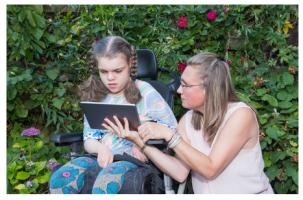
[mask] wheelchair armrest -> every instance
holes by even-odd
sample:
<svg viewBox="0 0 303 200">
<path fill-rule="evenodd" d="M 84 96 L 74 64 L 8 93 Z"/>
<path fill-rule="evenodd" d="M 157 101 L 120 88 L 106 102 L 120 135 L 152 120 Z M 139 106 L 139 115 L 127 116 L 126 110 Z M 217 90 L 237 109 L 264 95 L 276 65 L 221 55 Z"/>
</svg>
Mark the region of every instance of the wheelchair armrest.
<svg viewBox="0 0 303 200">
<path fill-rule="evenodd" d="M 63 146 L 67 146 L 71 144 L 71 143 L 82 142 L 83 142 L 83 132 L 76 132 L 72 133 L 64 133 L 51 135 L 49 139 L 49 142 L 54 142 L 56 147 Z"/>
<path fill-rule="evenodd" d="M 146 144 L 156 145 L 154 144 L 158 145 L 156 144 L 161 145 L 167 145 L 167 142 L 163 139 L 158 140 L 156 139 L 151 139 L 147 141 Z"/>
</svg>

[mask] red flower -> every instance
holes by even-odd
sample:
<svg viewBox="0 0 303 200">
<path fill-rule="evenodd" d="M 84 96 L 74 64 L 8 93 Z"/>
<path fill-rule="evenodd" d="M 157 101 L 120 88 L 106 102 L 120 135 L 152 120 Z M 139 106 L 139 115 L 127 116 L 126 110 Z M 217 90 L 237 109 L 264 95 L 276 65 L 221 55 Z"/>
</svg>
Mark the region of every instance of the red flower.
<svg viewBox="0 0 303 200">
<path fill-rule="evenodd" d="M 224 8 L 223 10 L 224 14 L 227 14 L 227 8 Z"/>
<path fill-rule="evenodd" d="M 178 66 L 176 67 L 178 67 L 180 72 L 183 72 L 187 66 L 187 64 L 185 63 L 178 63 Z"/>
<path fill-rule="evenodd" d="M 177 27 L 180 28 L 187 26 L 187 22 L 184 21 L 186 21 L 186 17 L 180 17 L 178 21 L 177 22 Z"/>
<path fill-rule="evenodd" d="M 40 58 L 41 62 L 46 62 L 48 60 L 44 57 L 42 57 Z"/>
<path fill-rule="evenodd" d="M 96 38 L 93 40 L 98 41 L 98 37 L 94 37 Z"/>
<path fill-rule="evenodd" d="M 215 20 L 215 18 L 218 13 L 219 12 L 210 11 L 207 15 L 208 19 L 212 20 L 211 21 Z"/>
<path fill-rule="evenodd" d="M 226 63 L 230 66 L 232 64 L 231 60 L 227 60 Z"/>
</svg>

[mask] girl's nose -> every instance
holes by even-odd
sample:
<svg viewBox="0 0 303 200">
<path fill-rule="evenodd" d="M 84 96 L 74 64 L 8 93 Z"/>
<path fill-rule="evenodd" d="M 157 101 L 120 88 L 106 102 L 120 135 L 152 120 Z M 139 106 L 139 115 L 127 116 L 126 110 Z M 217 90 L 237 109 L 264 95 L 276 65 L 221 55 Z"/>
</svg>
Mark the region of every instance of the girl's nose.
<svg viewBox="0 0 303 200">
<path fill-rule="evenodd" d="M 113 80 L 114 78 L 114 74 L 110 72 L 108 74 L 108 80 Z"/>
</svg>

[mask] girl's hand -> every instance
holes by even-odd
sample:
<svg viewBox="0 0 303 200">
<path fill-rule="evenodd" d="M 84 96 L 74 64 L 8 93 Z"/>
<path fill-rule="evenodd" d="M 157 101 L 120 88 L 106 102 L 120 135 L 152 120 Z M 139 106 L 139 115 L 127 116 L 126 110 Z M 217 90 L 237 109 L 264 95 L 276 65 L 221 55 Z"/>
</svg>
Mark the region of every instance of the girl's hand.
<svg viewBox="0 0 303 200">
<path fill-rule="evenodd" d="M 101 146 L 98 151 L 97 161 L 100 167 L 104 168 L 103 169 L 107 166 L 113 163 L 114 156 L 113 154 L 107 146 Z"/>
<path fill-rule="evenodd" d="M 116 116 L 113 116 L 114 119 L 117 125 L 117 126 L 112 122 L 108 119 L 106 117 L 105 121 L 109 124 L 107 125 L 103 123 L 102 126 L 106 127 L 105 128 L 113 133 L 115 133 L 119 137 L 130 141 L 136 144 L 137 144 L 141 141 L 142 141 L 139 136 L 138 132 L 134 131 L 130 131 L 129 128 L 129 124 L 127 119 L 125 118 L 124 117 L 125 129 L 124 129 L 122 125 Z"/>
<path fill-rule="evenodd" d="M 145 144 L 147 140 L 154 139 L 164 139 L 167 141 L 169 141 L 171 139 L 175 132 L 174 130 L 164 125 L 155 123 L 153 122 L 148 122 L 143 124 L 138 127 L 138 132 L 142 139 Z"/>
<path fill-rule="evenodd" d="M 133 144 L 132 150 L 133 154 L 133 158 L 134 157 L 138 159 L 143 162 L 146 162 L 147 161 L 147 157 L 146 156 L 139 148 L 136 144 Z"/>
</svg>

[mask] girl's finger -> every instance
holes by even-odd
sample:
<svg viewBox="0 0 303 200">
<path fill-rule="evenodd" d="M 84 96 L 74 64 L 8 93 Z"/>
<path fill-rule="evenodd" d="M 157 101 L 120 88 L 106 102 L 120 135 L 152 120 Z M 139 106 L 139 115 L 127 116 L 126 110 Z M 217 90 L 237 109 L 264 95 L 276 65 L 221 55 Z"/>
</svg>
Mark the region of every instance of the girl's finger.
<svg viewBox="0 0 303 200">
<path fill-rule="evenodd" d="M 125 127 L 125 131 L 128 132 L 129 130 L 129 124 L 127 118 L 124 118 Z"/>
<path fill-rule="evenodd" d="M 104 127 L 111 132 L 117 134 L 120 138 L 119 131 L 118 133 L 114 131 L 111 127 L 105 124 L 102 124 L 103 128 Z"/>
<path fill-rule="evenodd" d="M 124 129 L 118 118 L 115 116 L 113 116 L 114 119 L 118 127 L 120 132 L 122 132 Z"/>
<path fill-rule="evenodd" d="M 109 120 L 110 119 L 105 118 L 104 120 L 105 120 L 114 131 L 114 132 L 119 133 L 119 129 L 118 128 L 114 123 Z"/>
</svg>

